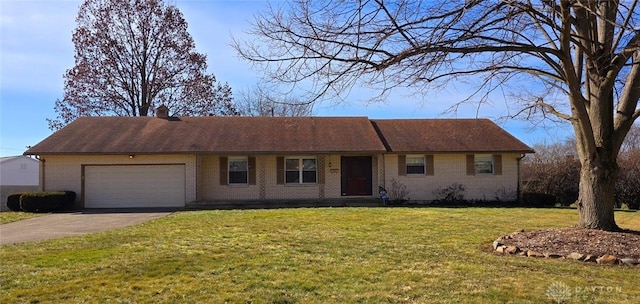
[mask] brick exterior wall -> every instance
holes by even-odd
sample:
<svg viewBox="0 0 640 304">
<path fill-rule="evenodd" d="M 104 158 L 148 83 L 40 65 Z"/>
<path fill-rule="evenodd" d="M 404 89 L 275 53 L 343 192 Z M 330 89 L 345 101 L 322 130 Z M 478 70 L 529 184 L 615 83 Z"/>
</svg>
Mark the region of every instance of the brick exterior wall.
<svg viewBox="0 0 640 304">
<path fill-rule="evenodd" d="M 260 188 L 258 184 L 254 185 L 220 185 L 220 156 L 214 155 L 208 155 L 204 156 L 200 156 L 203 158 L 202 165 L 198 168 L 202 177 L 201 188 L 202 197 L 198 200 L 210 201 L 225 200 L 255 200 L 260 199 Z M 258 181 L 260 181 L 262 175 L 260 171 L 260 165 L 263 161 L 262 156 L 258 156 L 256 159 L 256 166 L 258 167 L 256 171 Z"/>
<path fill-rule="evenodd" d="M 136 155 L 132 160 L 127 155 L 63 156 L 41 155 L 45 162 L 41 173 L 44 190 L 72 190 L 78 194 L 78 200 L 82 199 L 82 165 L 93 165 L 112 164 L 117 165 L 140 164 L 185 164 L 186 176 L 186 201 L 219 201 L 313 199 L 337 199 L 344 198 L 341 194 L 341 154 L 319 154 L 315 155 L 245 155 L 255 157 L 256 185 L 220 185 L 220 155 Z M 416 201 L 429 201 L 437 198 L 434 193 L 437 189 L 457 183 L 464 185 L 465 199 L 480 199 L 493 200 L 497 197 L 503 199 L 509 196 L 515 196 L 518 181 L 517 162 L 518 154 L 502 154 L 502 175 L 466 175 L 466 154 L 434 154 L 434 175 L 414 175 L 402 176 L 398 175 L 398 154 L 381 154 L 372 156 L 372 197 L 378 197 L 378 186 L 382 186 L 391 191 L 393 180 L 408 187 L 409 193 L 407 198 Z M 277 184 L 277 156 L 312 156 L 316 158 L 318 170 L 318 183 L 293 185 Z"/>
<path fill-rule="evenodd" d="M 390 191 L 393 180 L 406 186 L 409 191 L 408 199 L 418 201 L 430 201 L 438 198 L 434 193 L 437 189 L 446 187 L 455 183 L 462 184 L 464 188 L 464 199 L 493 200 L 497 197 L 501 199 L 509 197 L 515 198 L 518 180 L 517 159 L 521 154 L 502 154 L 502 175 L 467 175 L 466 164 L 466 154 L 434 154 L 434 176 L 416 175 L 398 176 L 398 154 L 388 154 L 384 156 L 386 164 L 384 168 L 385 176 L 385 188 Z"/>
<path fill-rule="evenodd" d="M 202 178 L 200 184 L 202 189 L 198 192 L 202 193 L 200 200 L 208 201 L 231 200 L 247 200 L 270 199 L 276 200 L 297 199 L 341 198 L 340 159 L 340 155 L 260 155 L 254 156 L 256 160 L 256 185 L 220 185 L 220 156 L 216 155 L 199 156 L 203 159 L 199 174 Z M 297 156 L 306 157 L 310 156 L 316 158 L 318 170 L 317 175 L 318 181 L 324 180 L 324 183 L 310 184 L 277 184 L 277 156 Z"/>
</svg>

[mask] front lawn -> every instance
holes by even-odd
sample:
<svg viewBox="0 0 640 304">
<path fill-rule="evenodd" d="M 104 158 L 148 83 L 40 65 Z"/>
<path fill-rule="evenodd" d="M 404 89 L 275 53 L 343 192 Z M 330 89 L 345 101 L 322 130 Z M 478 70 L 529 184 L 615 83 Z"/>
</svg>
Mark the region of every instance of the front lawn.
<svg viewBox="0 0 640 304">
<path fill-rule="evenodd" d="M 310 209 L 248 210 L 179 212 L 167 217 L 140 225 L 114 231 L 31 244 L 3 246 L 0 255 L 0 303 L 65 303 L 69 302 L 122 303 L 453 303 L 550 303 L 563 300 L 567 303 L 640 303 L 640 267 L 604 266 L 571 261 L 502 256 L 492 253 L 491 242 L 499 236 L 521 229 L 529 230 L 572 225 L 577 221 L 577 211 L 570 209 L 468 208 L 320 208 Z M 640 212 L 617 212 L 617 222 L 623 228 L 640 230 Z"/>
</svg>

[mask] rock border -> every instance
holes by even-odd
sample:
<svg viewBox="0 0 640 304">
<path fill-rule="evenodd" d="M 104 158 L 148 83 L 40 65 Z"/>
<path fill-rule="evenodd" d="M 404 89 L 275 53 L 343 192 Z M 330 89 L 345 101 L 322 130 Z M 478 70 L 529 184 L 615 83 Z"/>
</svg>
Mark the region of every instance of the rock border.
<svg viewBox="0 0 640 304">
<path fill-rule="evenodd" d="M 575 252 L 569 254 L 565 256 L 549 252 L 538 252 L 531 250 L 522 249 L 514 245 L 507 245 L 503 243 L 502 239 L 511 235 L 524 232 L 524 230 L 519 230 L 509 235 L 503 236 L 495 240 L 492 244 L 492 246 L 495 252 L 502 254 L 527 257 L 557 259 L 565 259 L 579 261 L 587 263 L 593 263 L 605 265 L 624 265 L 634 267 L 640 267 L 640 259 L 620 257 L 608 254 L 600 256 Z"/>
</svg>

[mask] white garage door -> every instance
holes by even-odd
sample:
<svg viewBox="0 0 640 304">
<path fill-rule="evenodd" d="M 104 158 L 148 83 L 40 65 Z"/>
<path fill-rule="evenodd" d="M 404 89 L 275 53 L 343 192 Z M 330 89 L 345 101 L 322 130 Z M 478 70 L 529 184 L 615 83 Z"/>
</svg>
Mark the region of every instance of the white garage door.
<svg viewBox="0 0 640 304">
<path fill-rule="evenodd" d="M 128 208 L 151 207 L 185 207 L 185 165 L 129 165 L 127 166 L 85 166 L 84 192 L 85 208 Z"/>
</svg>

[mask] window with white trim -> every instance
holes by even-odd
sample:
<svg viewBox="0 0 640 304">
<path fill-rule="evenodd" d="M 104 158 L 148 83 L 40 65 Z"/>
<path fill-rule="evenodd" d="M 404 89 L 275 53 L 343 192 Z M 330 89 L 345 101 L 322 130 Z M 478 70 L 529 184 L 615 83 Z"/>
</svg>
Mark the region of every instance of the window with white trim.
<svg viewBox="0 0 640 304">
<path fill-rule="evenodd" d="M 229 176 L 228 181 L 229 184 L 248 184 L 248 159 L 245 157 L 230 157 L 228 161 L 228 172 Z"/>
<path fill-rule="evenodd" d="M 475 174 L 493 174 L 494 172 L 494 162 L 493 155 L 489 154 L 477 154 L 475 155 L 474 156 L 474 162 Z"/>
<path fill-rule="evenodd" d="M 313 184 L 317 183 L 317 163 L 315 158 L 308 157 L 303 157 L 299 158 L 285 158 L 285 184 Z"/>
<path fill-rule="evenodd" d="M 426 168 L 425 163 L 425 157 L 422 155 L 407 155 L 406 158 L 406 174 L 409 175 L 424 175 L 426 171 L 425 168 Z"/>
</svg>

